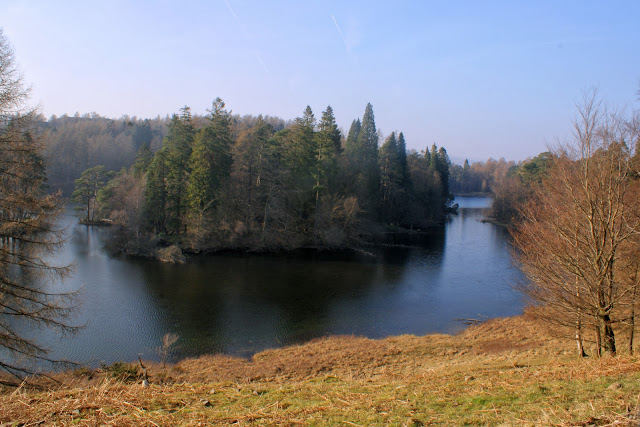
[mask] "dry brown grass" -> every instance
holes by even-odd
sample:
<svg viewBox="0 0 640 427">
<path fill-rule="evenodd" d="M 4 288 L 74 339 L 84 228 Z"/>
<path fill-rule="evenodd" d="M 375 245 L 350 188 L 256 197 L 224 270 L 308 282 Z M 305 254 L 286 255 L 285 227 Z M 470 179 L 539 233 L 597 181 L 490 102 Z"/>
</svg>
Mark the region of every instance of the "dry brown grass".
<svg viewBox="0 0 640 427">
<path fill-rule="evenodd" d="M 26 385 L 16 389 L 6 387 L 0 395 L 0 423 L 20 425 L 390 425 L 635 425 L 640 388 L 640 361 L 633 357 L 575 359 L 573 343 L 551 338 L 541 326 L 521 316 L 494 320 L 469 328 L 458 335 L 401 336 L 378 340 L 341 336 L 315 340 L 303 345 L 265 351 L 248 360 L 222 356 L 207 356 L 183 361 L 164 370 L 159 364 L 148 364 L 151 384 L 149 388 L 116 380 L 103 371 L 67 373 L 56 375 L 61 384 L 46 383 L 45 392 Z"/>
</svg>

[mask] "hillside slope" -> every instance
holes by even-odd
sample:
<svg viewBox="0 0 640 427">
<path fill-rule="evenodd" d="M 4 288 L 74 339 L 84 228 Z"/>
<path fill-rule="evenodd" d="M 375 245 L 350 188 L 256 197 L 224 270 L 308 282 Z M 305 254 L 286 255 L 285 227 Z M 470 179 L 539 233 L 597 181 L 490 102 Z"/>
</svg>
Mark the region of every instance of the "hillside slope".
<svg viewBox="0 0 640 427">
<path fill-rule="evenodd" d="M 550 338 L 541 326 L 523 316 L 493 320 L 467 329 L 458 335 L 399 336 L 380 340 L 352 337 L 331 337 L 296 346 L 259 353 L 250 360 L 221 356 L 208 356 L 183 361 L 164 369 L 158 365 L 148 366 L 150 386 L 144 389 L 139 379 L 125 379 L 126 373 L 133 374 L 136 366 L 117 365 L 97 371 L 80 371 L 58 375 L 61 384 L 47 383 L 42 391 L 31 387 L 7 388 L 0 395 L 0 422 L 19 425 L 43 424 L 108 425 L 450 425 L 474 424 L 489 425 L 638 425 L 638 402 L 640 398 L 640 360 L 631 356 L 577 359 L 571 342 Z"/>
</svg>

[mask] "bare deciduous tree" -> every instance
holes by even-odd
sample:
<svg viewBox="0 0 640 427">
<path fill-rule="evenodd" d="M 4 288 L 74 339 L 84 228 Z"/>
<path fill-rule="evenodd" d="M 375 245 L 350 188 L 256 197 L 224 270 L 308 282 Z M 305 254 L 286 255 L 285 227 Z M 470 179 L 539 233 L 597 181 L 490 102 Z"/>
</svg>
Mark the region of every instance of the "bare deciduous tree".
<svg viewBox="0 0 640 427">
<path fill-rule="evenodd" d="M 31 371 L 23 362 L 36 360 L 54 362 L 46 356 L 46 350 L 36 342 L 24 336 L 24 332 L 34 327 L 44 326 L 67 332 L 76 330 L 64 321 L 72 307 L 73 294 L 48 292 L 48 286 L 51 282 L 69 274 L 71 267 L 51 265 L 45 257 L 63 243 L 63 234 L 53 229 L 55 220 L 60 210 L 59 196 L 45 194 L 46 179 L 41 141 L 32 131 L 36 112 L 26 106 L 28 94 L 15 63 L 12 47 L 0 28 L 0 369 L 18 377 Z"/>
<path fill-rule="evenodd" d="M 168 333 L 163 336 L 162 340 L 162 344 L 159 350 L 160 355 L 163 368 L 166 368 L 166 362 L 169 356 L 169 352 L 171 347 L 178 341 L 179 337 L 177 334 L 172 333 Z"/>
<path fill-rule="evenodd" d="M 578 107 L 578 118 L 574 124 L 574 141 L 557 149 L 555 158 L 547 177 L 535 188 L 533 196 L 520 210 L 522 219 L 513 229 L 516 256 L 530 282 L 524 289 L 534 300 L 545 305 L 548 320 L 574 328 L 579 352 L 583 356 L 583 333 L 586 323 L 594 326 L 598 354 L 602 347 L 608 354 L 616 354 L 614 324 L 628 322 L 631 306 L 635 305 L 636 281 L 632 272 L 638 270 L 638 257 L 622 256 L 638 245 L 640 227 L 638 182 L 632 169 L 632 152 L 627 145 L 632 136 L 622 114 L 609 113 L 593 92 L 588 92 Z"/>
</svg>

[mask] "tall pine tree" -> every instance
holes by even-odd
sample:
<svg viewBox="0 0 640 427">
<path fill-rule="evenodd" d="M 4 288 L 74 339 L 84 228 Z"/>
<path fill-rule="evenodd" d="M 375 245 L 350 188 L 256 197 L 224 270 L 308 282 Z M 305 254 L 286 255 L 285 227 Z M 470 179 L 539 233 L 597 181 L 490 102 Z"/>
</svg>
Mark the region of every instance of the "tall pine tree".
<svg viewBox="0 0 640 427">
<path fill-rule="evenodd" d="M 184 217 L 187 206 L 187 181 L 189 169 L 189 161 L 192 150 L 194 135 L 194 127 L 192 122 L 190 108 L 185 106 L 181 110 L 180 116 L 174 115 L 168 128 L 168 133 L 163 145 L 166 150 L 167 176 L 167 203 L 166 207 L 168 232 L 177 235 L 184 231 Z"/>
<path fill-rule="evenodd" d="M 337 158 L 340 150 L 341 135 L 335 120 L 331 106 L 328 106 L 322 115 L 316 135 L 316 159 L 315 169 L 313 174 L 315 181 L 314 189 L 315 193 L 314 239 L 317 237 L 319 224 L 319 208 L 321 193 L 324 194 L 336 188 L 337 167 L 338 168 Z"/>
<path fill-rule="evenodd" d="M 380 169 L 380 191 L 382 220 L 387 223 L 395 224 L 399 221 L 398 214 L 399 210 L 397 204 L 400 200 L 399 196 L 402 189 L 402 171 L 398 146 L 395 132 L 391 132 L 380 149 L 379 157 Z"/>
<path fill-rule="evenodd" d="M 404 136 L 401 131 L 398 136 L 397 146 L 398 150 L 398 157 L 400 169 L 402 180 L 402 186 L 405 190 L 409 190 L 411 186 L 409 173 L 408 168 L 407 159 L 406 144 Z"/>
<path fill-rule="evenodd" d="M 190 172 L 187 191 L 189 214 L 190 219 L 195 228 L 194 233 L 199 233 L 205 214 L 214 211 L 218 204 L 221 190 L 230 173 L 231 165 L 231 156 L 232 134 L 230 113 L 225 110 L 225 104 L 219 97 L 213 101 L 212 108 L 209 112 L 207 125 L 199 130 L 195 137 L 189 161 L 189 168 Z"/>
<path fill-rule="evenodd" d="M 313 176 L 316 172 L 317 154 L 315 133 L 316 121 L 311 109 L 308 105 L 302 117 L 296 118 L 292 126 L 284 132 L 280 134 L 284 151 L 284 160 L 289 173 L 290 202 L 289 204 L 295 216 L 301 219 L 303 229 L 308 227 L 303 223 L 310 218 L 313 209 L 315 196 L 314 186 L 316 182 Z"/>
<path fill-rule="evenodd" d="M 314 172 L 316 200 L 318 200 L 320 192 L 328 189 L 331 177 L 335 177 L 337 170 L 337 157 L 340 150 L 341 135 L 335 120 L 332 108 L 329 105 L 322 115 L 316 135 L 316 163 Z"/>
<path fill-rule="evenodd" d="M 155 233 L 167 233 L 166 215 L 167 199 L 167 177 L 168 173 L 167 169 L 166 150 L 161 148 L 155 155 L 148 168 L 146 178 L 146 185 L 144 195 L 143 216 L 145 220 L 147 228 Z"/>
<path fill-rule="evenodd" d="M 378 137 L 372 105 L 368 103 L 365 110 L 360 131 L 358 136 L 355 153 L 360 158 L 356 163 L 358 176 L 356 180 L 356 192 L 361 206 L 365 206 L 370 212 L 374 210 L 377 204 L 379 181 L 378 152 Z"/>
<path fill-rule="evenodd" d="M 358 138 L 361 128 L 361 124 L 360 119 L 355 119 L 352 123 L 349 130 L 345 144 L 345 151 L 348 156 L 352 157 L 356 155 L 357 146 Z"/>
</svg>

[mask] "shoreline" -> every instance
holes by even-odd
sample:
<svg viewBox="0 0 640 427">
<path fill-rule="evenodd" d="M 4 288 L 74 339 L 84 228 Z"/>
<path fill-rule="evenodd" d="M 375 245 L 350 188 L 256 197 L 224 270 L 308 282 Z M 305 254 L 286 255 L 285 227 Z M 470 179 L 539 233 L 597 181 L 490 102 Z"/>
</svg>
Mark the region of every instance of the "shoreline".
<svg viewBox="0 0 640 427">
<path fill-rule="evenodd" d="M 376 234 L 356 245 L 335 246 L 305 245 L 297 247 L 237 247 L 225 246 L 196 249 L 187 246 L 183 246 L 178 242 L 164 242 L 152 248 L 132 250 L 119 247 L 111 247 L 107 244 L 107 249 L 112 256 L 122 256 L 171 263 L 186 263 L 190 257 L 199 256 L 234 255 L 240 256 L 303 255 L 314 253 L 334 254 L 365 253 L 374 256 L 366 249 L 389 247 L 407 247 L 414 246 L 405 242 L 395 243 L 395 241 L 405 239 L 416 239 L 427 238 L 440 232 L 444 224 L 434 224 L 425 229 L 411 229 L 387 230 Z"/>
<path fill-rule="evenodd" d="M 259 352 L 249 360 L 219 355 L 211 355 L 182 361 L 164 368 L 161 363 L 143 362 L 149 385 L 142 385 L 143 373 L 138 364 L 119 364 L 97 370 L 81 370 L 53 375 L 58 383 L 42 379 L 39 389 L 25 385 L 0 391 L 0 423 L 158 425 L 251 424 L 284 425 L 454 425 L 471 424 L 580 425 L 627 424 L 636 420 L 637 397 L 640 392 L 640 360 L 627 356 L 578 359 L 572 341 L 555 339 L 540 325 L 526 315 L 493 319 L 467 328 L 455 335 L 396 336 L 377 340 L 347 336 L 337 336 L 312 340 L 304 344 Z"/>
</svg>

